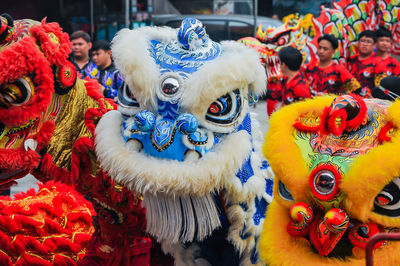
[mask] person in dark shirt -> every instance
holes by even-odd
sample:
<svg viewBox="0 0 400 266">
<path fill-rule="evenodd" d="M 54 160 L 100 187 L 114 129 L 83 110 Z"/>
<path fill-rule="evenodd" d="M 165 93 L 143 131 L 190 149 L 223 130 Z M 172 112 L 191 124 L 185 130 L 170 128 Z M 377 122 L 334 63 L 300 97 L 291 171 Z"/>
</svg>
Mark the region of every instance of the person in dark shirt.
<svg viewBox="0 0 400 266">
<path fill-rule="evenodd" d="M 381 58 L 383 62 L 385 71 L 388 77 L 389 76 L 399 76 L 400 74 L 400 64 L 397 60 L 390 56 L 390 54 L 392 47 L 393 43 L 392 34 L 388 29 L 381 27 L 376 32 L 377 38 L 376 51 L 375 55 Z"/>
<path fill-rule="evenodd" d="M 296 101 L 311 97 L 309 85 L 306 79 L 300 70 L 301 65 L 303 60 L 301 53 L 296 48 L 292 47 L 284 47 L 278 54 L 280 61 L 283 78 L 280 83 L 281 89 L 277 90 L 268 90 L 266 95 L 267 99 L 278 100 L 282 102 L 282 105 L 287 105 Z"/>
<path fill-rule="evenodd" d="M 96 66 L 90 57 L 90 50 L 92 46 L 91 39 L 88 33 L 80 30 L 75 32 L 71 34 L 70 39 L 72 46 L 72 53 L 70 59 L 76 68 L 80 78 L 84 78 L 89 77 L 93 75 L 93 71 L 96 71 Z"/>
<path fill-rule="evenodd" d="M 362 87 L 362 88 L 356 91 L 360 96 L 365 97 L 370 97 L 371 93 L 371 89 L 378 85 L 381 79 L 385 76 L 383 63 L 380 57 L 375 56 L 374 51 L 377 39 L 376 34 L 372 31 L 366 30 L 360 33 L 358 43 L 358 47 L 359 53 L 349 58 L 347 64 L 348 69 L 351 74 L 358 80 Z"/>
<path fill-rule="evenodd" d="M 117 69 L 116 69 L 111 57 L 111 50 L 110 43 L 105 40 L 98 40 L 93 43 L 92 54 L 93 60 L 96 65 L 98 71 L 93 72 L 93 76 L 90 78 L 96 78 L 102 86 L 101 87 L 101 91 L 105 97 L 115 99 L 113 98 L 117 97 L 118 90 L 121 86 L 123 82 L 122 76 Z"/>
<path fill-rule="evenodd" d="M 332 60 L 333 55 L 338 47 L 338 41 L 335 36 L 329 34 L 321 36 L 318 40 L 318 44 L 317 53 L 319 61 L 314 62 L 307 65 L 304 71 L 305 76 L 309 82 L 312 96 L 321 95 L 327 93 L 338 94 L 342 94 L 354 92 L 362 86 L 359 83 L 349 72 L 346 68 L 338 64 Z"/>
</svg>

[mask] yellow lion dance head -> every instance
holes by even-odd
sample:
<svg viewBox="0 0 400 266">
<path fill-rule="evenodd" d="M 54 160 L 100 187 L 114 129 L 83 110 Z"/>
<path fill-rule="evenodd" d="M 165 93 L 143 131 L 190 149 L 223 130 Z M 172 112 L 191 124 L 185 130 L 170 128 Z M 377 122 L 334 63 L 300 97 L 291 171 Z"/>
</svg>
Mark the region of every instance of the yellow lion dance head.
<svg viewBox="0 0 400 266">
<path fill-rule="evenodd" d="M 273 195 L 274 199 L 268 209 L 261 238 L 260 247 L 261 256 L 268 265 L 365 265 L 365 249 L 367 241 L 374 235 L 381 232 L 396 232 L 400 226 L 400 161 L 398 155 L 400 148 L 400 101 L 392 102 L 375 99 L 362 99 L 355 95 L 336 96 L 326 96 L 287 106 L 272 116 L 263 151 L 275 174 Z M 384 241 L 374 246 L 373 257 L 381 265 L 400 265 L 400 242 Z"/>
</svg>

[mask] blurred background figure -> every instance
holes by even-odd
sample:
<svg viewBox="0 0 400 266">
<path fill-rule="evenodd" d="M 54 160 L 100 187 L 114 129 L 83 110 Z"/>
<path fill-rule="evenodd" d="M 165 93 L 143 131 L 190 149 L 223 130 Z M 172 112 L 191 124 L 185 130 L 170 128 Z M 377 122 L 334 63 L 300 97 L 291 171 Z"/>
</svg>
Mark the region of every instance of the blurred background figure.
<svg viewBox="0 0 400 266">
<path fill-rule="evenodd" d="M 93 43 L 92 52 L 92 58 L 98 70 L 96 74 L 91 77 L 97 79 L 101 85 L 101 91 L 105 97 L 114 99 L 117 95 L 118 89 L 123 84 L 123 79 L 119 72 L 116 68 L 112 60 L 110 42 L 103 40 L 98 40 Z"/>
<path fill-rule="evenodd" d="M 341 94 L 350 93 L 358 90 L 361 86 L 357 80 L 353 77 L 345 67 L 336 63 L 332 59 L 338 46 L 338 39 L 333 35 L 327 34 L 320 37 L 318 41 L 317 55 L 319 60 L 315 62 L 308 64 L 305 69 L 304 74 L 311 86 L 311 92 L 313 96 L 322 95 L 326 93 Z"/>
<path fill-rule="evenodd" d="M 375 56 L 374 50 L 376 46 L 377 38 L 375 32 L 368 30 L 366 30 L 360 33 L 357 44 L 359 53 L 350 57 L 347 62 L 347 67 L 350 73 L 358 80 L 362 87 L 362 88 L 356 91 L 356 93 L 363 97 L 371 97 L 371 89 L 378 85 L 381 79 L 385 76 L 383 63 L 380 57 Z"/>
<path fill-rule="evenodd" d="M 90 50 L 92 47 L 91 39 L 88 33 L 80 30 L 71 34 L 70 39 L 72 46 L 72 53 L 70 58 L 76 67 L 79 74 L 81 78 L 86 78 L 87 76 L 91 77 L 95 76 L 97 71 L 96 66 L 92 61 L 90 57 Z"/>
<path fill-rule="evenodd" d="M 300 71 L 303 59 L 301 52 L 292 46 L 289 46 L 282 49 L 278 54 L 283 78 L 280 82 L 280 89 L 276 90 L 267 90 L 266 97 L 272 100 L 278 100 L 282 102 L 282 105 L 287 105 L 292 103 L 298 101 L 311 97 L 310 88 L 308 82 L 301 71 Z"/>
<path fill-rule="evenodd" d="M 397 60 L 392 57 L 391 56 L 391 51 L 393 43 L 392 32 L 385 28 L 381 27 L 375 32 L 377 37 L 376 51 L 375 55 L 382 58 L 385 70 L 387 75 L 389 76 L 393 75 L 396 76 L 400 75 L 400 64 Z"/>
</svg>

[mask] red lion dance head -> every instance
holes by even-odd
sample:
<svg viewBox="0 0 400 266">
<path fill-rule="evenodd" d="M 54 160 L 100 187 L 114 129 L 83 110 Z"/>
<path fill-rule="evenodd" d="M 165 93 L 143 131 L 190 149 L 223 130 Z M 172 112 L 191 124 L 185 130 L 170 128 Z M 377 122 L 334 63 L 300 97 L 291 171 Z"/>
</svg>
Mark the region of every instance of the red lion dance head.
<svg viewBox="0 0 400 266">
<path fill-rule="evenodd" d="M 68 37 L 56 23 L 46 23 L 45 18 L 41 23 L 31 20 L 22 20 L 14 21 L 8 14 L 3 14 L 0 18 L 0 184 L 6 186 L 11 184 L 12 180 L 19 178 L 37 168 L 41 160 L 40 151 L 48 145 L 54 132 L 55 124 L 65 100 L 63 96 L 73 88 L 77 81 L 76 71 L 72 63 L 67 60 L 70 50 L 70 43 Z"/>
<path fill-rule="evenodd" d="M 98 167 L 91 158 L 88 150 L 94 145 L 92 140 L 96 119 L 112 107 L 99 93 L 99 84 L 95 81 L 77 79 L 76 67 L 67 59 L 71 51 L 68 35 L 64 33 L 57 23 L 46 23 L 45 19 L 41 22 L 30 20 L 21 20 L 15 21 L 6 13 L 0 16 L 0 190 L 10 186 L 19 178 L 31 173 L 42 180 L 53 179 L 60 180 L 80 188 L 77 180 L 82 180 L 88 176 L 93 184 L 92 173 L 96 173 Z M 0 197 L 0 265 L 48 265 L 51 261 L 52 265 L 75 265 L 78 260 L 83 257 L 94 229 L 91 223 L 91 219 L 94 212 L 91 204 L 70 187 L 53 183 L 38 186 L 39 192 L 29 191 L 25 194 L 15 196 L 14 200 L 8 197 Z"/>
</svg>

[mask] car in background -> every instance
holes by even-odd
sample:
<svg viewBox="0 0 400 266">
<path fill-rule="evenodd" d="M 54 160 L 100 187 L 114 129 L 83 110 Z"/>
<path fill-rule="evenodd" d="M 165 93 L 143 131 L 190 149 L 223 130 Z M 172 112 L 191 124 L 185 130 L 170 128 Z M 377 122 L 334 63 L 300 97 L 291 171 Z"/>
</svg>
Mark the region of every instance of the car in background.
<svg viewBox="0 0 400 266">
<path fill-rule="evenodd" d="M 152 21 L 155 26 L 168 26 L 174 28 L 179 28 L 183 19 L 189 17 L 195 18 L 201 21 L 205 27 L 207 33 L 213 41 L 232 40 L 237 40 L 244 37 L 255 36 L 254 17 L 250 15 L 218 15 L 212 14 L 208 15 L 196 14 L 179 15 L 165 14 L 152 15 Z M 257 23 L 262 25 L 263 31 L 269 27 L 278 27 L 284 24 L 280 21 L 269 17 L 257 16 Z"/>
</svg>

